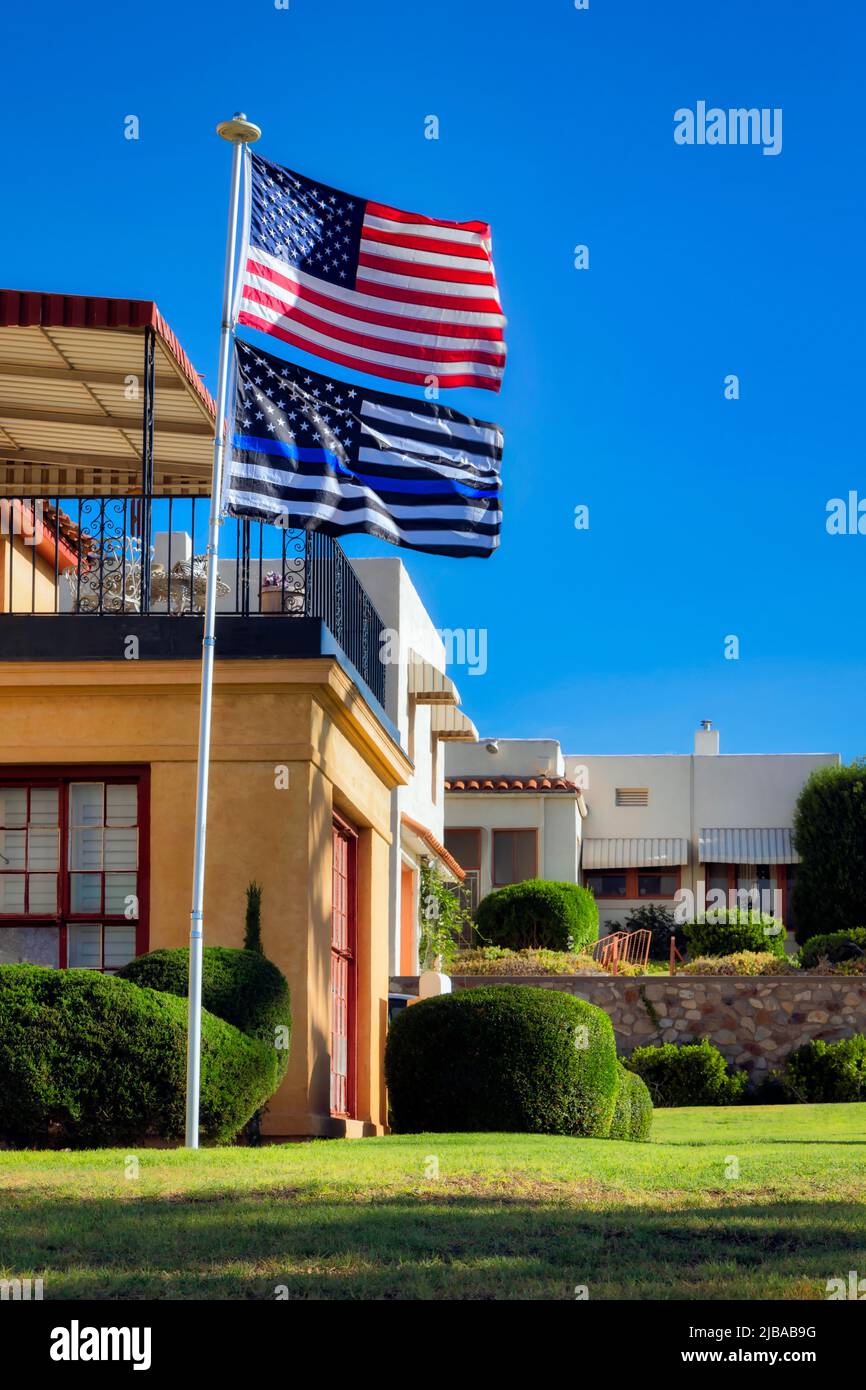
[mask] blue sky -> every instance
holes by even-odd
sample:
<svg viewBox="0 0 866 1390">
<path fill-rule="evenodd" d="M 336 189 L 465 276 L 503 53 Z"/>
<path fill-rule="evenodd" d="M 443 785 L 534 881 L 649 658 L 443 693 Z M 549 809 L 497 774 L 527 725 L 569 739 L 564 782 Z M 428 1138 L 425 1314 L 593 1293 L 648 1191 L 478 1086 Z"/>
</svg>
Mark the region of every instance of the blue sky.
<svg viewBox="0 0 866 1390">
<path fill-rule="evenodd" d="M 866 752 L 866 621 L 863 614 L 866 535 L 827 535 L 827 500 L 865 492 L 862 9 L 854 0 L 827 6 L 735 0 L 722 6 L 601 0 L 578 12 L 572 1 L 406 4 L 404 0 L 290 0 L 286 11 L 269 3 L 74 7 L 50 2 L 3 17 L 6 200 L 0 227 L 0 280 L 13 288 L 153 298 L 214 390 L 230 153 L 213 132 L 215 122 L 241 107 L 264 128 L 260 152 L 340 188 L 442 218 L 489 219 L 508 328 L 509 359 L 502 394 L 460 389 L 442 396 L 459 409 L 505 426 L 503 546 L 490 561 L 450 561 L 350 536 L 349 553 L 401 554 L 438 627 L 487 629 L 486 674 L 456 673 L 467 709 L 484 734 L 558 737 L 570 752 L 688 752 L 699 719 L 715 720 L 726 752 L 839 750 L 846 759 Z M 783 149 L 775 158 L 752 146 L 677 146 L 673 138 L 675 110 L 707 105 L 783 109 Z M 574 270 L 574 245 L 589 245 L 590 270 Z M 590 506 L 589 530 L 574 529 L 576 505 Z M 739 376 L 740 400 L 724 399 L 724 378 Z M 124 117 L 138 115 L 140 139 L 124 139 Z M 425 116 L 439 116 L 440 139 L 424 139 Z M 740 660 L 724 660 L 725 637 L 739 637 Z"/>
</svg>

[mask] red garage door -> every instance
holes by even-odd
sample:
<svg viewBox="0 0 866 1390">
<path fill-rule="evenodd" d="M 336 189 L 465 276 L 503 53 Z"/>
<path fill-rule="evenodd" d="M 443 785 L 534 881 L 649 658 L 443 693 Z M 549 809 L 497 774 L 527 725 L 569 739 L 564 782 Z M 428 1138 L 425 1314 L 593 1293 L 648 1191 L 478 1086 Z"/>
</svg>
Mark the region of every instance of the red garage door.
<svg viewBox="0 0 866 1390">
<path fill-rule="evenodd" d="M 330 1079 L 330 1108 L 333 1116 L 353 1117 L 355 1106 L 355 1014 L 356 980 L 355 938 L 356 918 L 356 832 L 346 823 L 335 815 L 332 830 L 333 853 L 333 882 L 331 950 Z"/>
</svg>

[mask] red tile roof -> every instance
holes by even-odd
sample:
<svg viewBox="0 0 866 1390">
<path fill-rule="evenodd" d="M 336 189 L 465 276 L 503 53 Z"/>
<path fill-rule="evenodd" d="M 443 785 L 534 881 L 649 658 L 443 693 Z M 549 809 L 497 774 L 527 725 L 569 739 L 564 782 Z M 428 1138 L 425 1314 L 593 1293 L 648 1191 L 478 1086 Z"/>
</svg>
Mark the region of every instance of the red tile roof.
<svg viewBox="0 0 866 1390">
<path fill-rule="evenodd" d="M 428 828 L 404 812 L 400 815 L 402 824 L 415 833 L 450 870 L 461 883 L 465 878 L 465 871 L 454 857 L 438 840 Z"/>
<path fill-rule="evenodd" d="M 465 776 L 457 779 L 445 779 L 445 792 L 562 792 L 576 794 L 581 790 L 575 782 L 560 776 L 530 775 L 521 777 L 502 777 L 494 778 Z"/>
</svg>

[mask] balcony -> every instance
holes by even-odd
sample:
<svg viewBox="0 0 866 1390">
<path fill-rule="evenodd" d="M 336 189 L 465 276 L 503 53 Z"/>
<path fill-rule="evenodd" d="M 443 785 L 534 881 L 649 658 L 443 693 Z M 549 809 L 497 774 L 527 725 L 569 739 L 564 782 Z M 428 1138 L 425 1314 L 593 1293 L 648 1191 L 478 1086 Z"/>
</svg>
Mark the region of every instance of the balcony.
<svg viewBox="0 0 866 1390">
<path fill-rule="evenodd" d="M 135 635 L 140 659 L 198 656 L 201 652 L 214 404 L 176 338 L 152 302 L 0 291 L 0 660 L 95 660 L 115 658 L 125 636 Z M 335 655 L 382 705 L 385 697 L 385 668 L 380 660 L 381 620 L 339 544 L 325 535 L 229 518 L 221 527 L 217 612 L 217 658 Z"/>
<path fill-rule="evenodd" d="M 207 577 L 205 550 L 209 498 L 78 497 L 0 497 L 0 659 L 104 658 L 117 653 L 117 632 L 138 636 L 141 658 L 199 654 Z M 379 657 L 383 623 L 339 544 L 326 535 L 227 518 L 221 529 L 217 592 L 217 655 L 293 656 L 342 653 L 381 706 L 385 698 L 385 668 Z"/>
</svg>

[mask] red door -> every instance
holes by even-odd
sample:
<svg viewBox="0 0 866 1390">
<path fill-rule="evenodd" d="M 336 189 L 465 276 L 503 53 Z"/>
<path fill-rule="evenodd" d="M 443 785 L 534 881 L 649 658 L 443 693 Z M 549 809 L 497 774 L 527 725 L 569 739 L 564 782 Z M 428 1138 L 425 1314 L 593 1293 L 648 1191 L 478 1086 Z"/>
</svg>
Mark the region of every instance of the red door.
<svg viewBox="0 0 866 1390">
<path fill-rule="evenodd" d="M 335 815 L 332 830 L 333 858 L 332 929 L 331 940 L 330 1085 L 330 1109 L 333 1116 L 353 1117 L 355 1106 L 355 1007 L 356 985 L 355 932 L 356 906 L 356 835 L 350 826 Z"/>
</svg>

